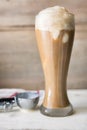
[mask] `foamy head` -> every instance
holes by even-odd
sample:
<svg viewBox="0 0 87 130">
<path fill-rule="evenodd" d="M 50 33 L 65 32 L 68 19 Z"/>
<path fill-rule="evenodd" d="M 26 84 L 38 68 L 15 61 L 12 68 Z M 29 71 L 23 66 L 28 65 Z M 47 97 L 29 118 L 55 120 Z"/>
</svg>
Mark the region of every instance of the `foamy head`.
<svg viewBox="0 0 87 130">
<path fill-rule="evenodd" d="M 36 17 L 35 25 L 35 29 L 39 29 L 44 31 L 48 31 L 52 32 L 53 36 L 53 37 L 57 37 L 59 33 L 60 30 L 73 30 L 75 27 L 74 19 L 74 15 L 67 10 L 63 7 L 57 6 L 53 6 L 55 7 L 52 7 L 45 9 L 40 12 L 39 13 Z"/>
</svg>

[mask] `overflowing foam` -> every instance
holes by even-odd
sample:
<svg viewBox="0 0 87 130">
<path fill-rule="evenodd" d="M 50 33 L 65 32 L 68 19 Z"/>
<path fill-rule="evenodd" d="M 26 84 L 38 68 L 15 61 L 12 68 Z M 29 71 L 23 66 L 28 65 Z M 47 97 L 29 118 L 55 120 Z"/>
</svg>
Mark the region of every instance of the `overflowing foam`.
<svg viewBox="0 0 87 130">
<path fill-rule="evenodd" d="M 48 31 L 52 32 L 54 38 L 58 37 L 60 29 L 61 30 L 65 30 L 63 29 L 67 30 L 71 30 L 74 29 L 75 25 L 74 20 L 74 15 L 67 10 L 63 7 L 57 6 L 53 6 L 55 7 L 52 7 L 45 9 L 40 12 L 39 13 L 36 17 L 35 26 L 36 29 L 39 29 L 44 31 Z"/>
</svg>

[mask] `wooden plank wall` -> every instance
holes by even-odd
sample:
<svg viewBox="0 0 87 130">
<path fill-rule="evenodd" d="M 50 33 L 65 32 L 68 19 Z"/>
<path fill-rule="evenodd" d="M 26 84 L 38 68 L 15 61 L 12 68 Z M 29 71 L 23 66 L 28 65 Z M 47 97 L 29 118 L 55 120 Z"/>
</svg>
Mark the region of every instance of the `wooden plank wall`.
<svg viewBox="0 0 87 130">
<path fill-rule="evenodd" d="M 44 87 L 44 78 L 40 60 L 37 46 L 36 41 L 34 27 L 35 15 L 41 10 L 49 6 L 60 5 L 60 6 L 64 6 L 70 10 L 75 14 L 76 29 L 75 38 L 70 65 L 68 77 L 68 88 L 87 88 L 87 1 L 85 0 L 33 0 L 0 0 L 0 88 L 9 88 L 17 87 L 15 88 L 36 89 L 43 89 Z"/>
</svg>

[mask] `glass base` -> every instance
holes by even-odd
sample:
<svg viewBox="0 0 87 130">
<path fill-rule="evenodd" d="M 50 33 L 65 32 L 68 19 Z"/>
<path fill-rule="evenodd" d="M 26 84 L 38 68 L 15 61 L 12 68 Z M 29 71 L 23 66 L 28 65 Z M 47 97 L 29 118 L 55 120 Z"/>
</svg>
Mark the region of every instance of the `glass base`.
<svg viewBox="0 0 87 130">
<path fill-rule="evenodd" d="M 40 110 L 41 113 L 47 116 L 56 117 L 63 117 L 68 116 L 72 114 L 73 114 L 73 108 L 71 104 L 69 106 L 61 108 L 54 109 L 43 107 L 45 106 L 41 105 Z"/>
</svg>

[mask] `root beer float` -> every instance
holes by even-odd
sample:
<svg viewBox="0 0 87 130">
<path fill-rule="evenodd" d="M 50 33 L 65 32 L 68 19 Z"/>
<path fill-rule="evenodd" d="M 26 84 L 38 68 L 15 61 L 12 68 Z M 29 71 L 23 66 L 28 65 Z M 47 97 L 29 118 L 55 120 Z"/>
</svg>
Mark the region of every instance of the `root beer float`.
<svg viewBox="0 0 87 130">
<path fill-rule="evenodd" d="M 68 70 L 70 59 L 73 43 L 75 27 L 74 19 L 74 15 L 64 8 L 64 7 L 55 6 L 43 10 L 36 16 L 35 25 L 36 36 L 39 50 L 41 60 L 44 74 L 45 80 L 45 94 L 43 103 L 40 108 L 41 113 L 42 113 L 49 116 L 55 116 L 53 117 L 60 116 L 66 116 L 72 114 L 73 110 L 72 105 L 71 105 L 67 96 L 67 78 Z"/>
</svg>

